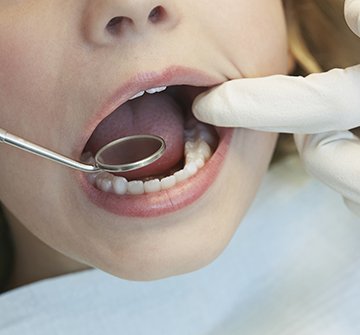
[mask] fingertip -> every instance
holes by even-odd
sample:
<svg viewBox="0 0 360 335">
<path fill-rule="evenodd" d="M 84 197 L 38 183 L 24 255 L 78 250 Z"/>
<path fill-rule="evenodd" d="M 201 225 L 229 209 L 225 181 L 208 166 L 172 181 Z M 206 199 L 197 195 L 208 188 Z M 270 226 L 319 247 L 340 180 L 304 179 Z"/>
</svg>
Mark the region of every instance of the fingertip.
<svg viewBox="0 0 360 335">
<path fill-rule="evenodd" d="M 345 19 L 347 23 L 350 28 L 356 35 L 360 36 L 360 0 L 346 0 L 345 2 L 344 11 L 345 15 Z"/>
<path fill-rule="evenodd" d="M 223 126 L 223 115 L 222 111 L 225 111 L 223 104 L 222 98 L 219 97 L 217 88 L 213 88 L 197 96 L 194 100 L 192 107 L 192 111 L 195 118 L 202 122 L 214 125 L 215 126 Z"/>
<path fill-rule="evenodd" d="M 206 100 L 207 92 L 203 92 L 205 93 L 202 93 L 195 98 L 192 105 L 192 111 L 194 116 L 200 121 L 206 121 L 203 117 L 206 113 L 207 108 L 205 107 L 206 105 Z"/>
</svg>

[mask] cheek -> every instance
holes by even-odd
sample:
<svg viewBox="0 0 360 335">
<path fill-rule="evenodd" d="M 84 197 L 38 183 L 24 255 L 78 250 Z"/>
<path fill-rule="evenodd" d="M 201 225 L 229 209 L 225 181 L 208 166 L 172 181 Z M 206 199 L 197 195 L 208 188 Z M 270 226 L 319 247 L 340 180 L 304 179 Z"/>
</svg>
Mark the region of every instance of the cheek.
<svg viewBox="0 0 360 335">
<path fill-rule="evenodd" d="M 45 21 L 41 27 L 34 22 L 35 18 L 24 17 L 16 26 L 0 14 L 0 97 L 1 113 L 0 117 L 1 127 L 25 137 L 42 142 L 45 138 L 45 127 L 39 132 L 39 125 L 45 125 L 49 122 L 53 122 L 56 117 L 54 105 L 57 89 L 62 80 L 61 74 L 63 70 L 61 56 L 61 41 L 54 42 L 56 38 L 56 31 L 51 31 L 49 26 Z M 41 17 L 35 19 L 42 21 Z"/>
<path fill-rule="evenodd" d="M 49 95 L 41 89 L 42 76 L 45 72 L 42 63 L 46 64 L 36 43 L 26 31 L 20 33 L 17 28 L 7 31 L 5 22 L 0 22 L 0 104 L 1 108 L 0 119 L 0 127 L 14 134 L 39 143 L 46 143 L 44 134 L 47 132 L 49 127 L 44 126 L 46 117 L 46 101 Z M 26 153 L 22 153 L 17 149 L 8 146 L 2 145 L 0 149 L 0 161 L 2 162 L 1 185 L 5 186 L 9 190 L 22 189 L 22 185 L 25 181 L 21 181 L 26 172 L 30 167 L 29 163 L 35 161 Z"/>
<path fill-rule="evenodd" d="M 249 47 L 243 51 L 244 61 L 246 65 L 244 72 L 244 76 L 265 76 L 275 74 L 286 74 L 288 70 L 288 50 L 286 24 L 282 1 L 275 1 L 263 0 L 259 1 L 260 7 L 258 10 L 258 16 L 253 18 L 248 24 L 253 34 L 244 35 L 246 39 L 244 42 Z"/>
<path fill-rule="evenodd" d="M 55 80 L 59 66 L 56 55 L 58 49 L 49 40 L 49 36 L 55 36 L 45 29 L 46 21 L 42 30 L 36 30 L 37 25 L 26 18 L 19 20 L 19 24 L 15 25 L 0 12 L 0 127 L 36 143 L 52 148 L 54 147 L 50 136 L 57 121 L 55 110 L 54 96 L 59 78 Z M 40 159 L 6 145 L 1 145 L 0 150 L 1 172 L 0 177 L 0 200 L 11 210 L 27 213 L 29 215 L 35 211 L 36 205 L 42 199 L 46 199 L 44 180 L 51 180 L 46 174 L 48 165 Z M 31 201 L 24 200 L 24 195 L 31 194 Z M 41 21 L 42 17 L 35 19 Z"/>
<path fill-rule="evenodd" d="M 28 138 L 36 138 L 35 134 L 38 129 L 35 125 L 39 125 L 43 119 L 47 98 L 40 86 L 42 69 L 39 65 L 39 60 L 34 59 L 35 50 L 30 47 L 22 40 L 14 38 L 9 35 L 5 37 L 0 35 L 0 63 L 1 67 L 0 74 L 0 81 L 1 85 L 0 96 L 0 104 L 2 107 L 2 112 L 0 116 L 1 127 L 20 136 Z M 38 53 L 40 58 L 41 53 Z"/>
<path fill-rule="evenodd" d="M 247 0 L 225 0 L 229 3 L 224 6 L 226 12 L 222 14 L 222 20 L 227 23 L 222 30 L 220 29 L 213 33 L 218 35 L 219 42 L 228 55 L 234 71 L 228 75 L 231 79 L 239 76 L 238 72 L 245 77 L 250 77 L 265 76 L 277 73 L 287 74 L 287 37 L 285 16 L 281 0 L 253 0 L 250 2 Z"/>
</svg>

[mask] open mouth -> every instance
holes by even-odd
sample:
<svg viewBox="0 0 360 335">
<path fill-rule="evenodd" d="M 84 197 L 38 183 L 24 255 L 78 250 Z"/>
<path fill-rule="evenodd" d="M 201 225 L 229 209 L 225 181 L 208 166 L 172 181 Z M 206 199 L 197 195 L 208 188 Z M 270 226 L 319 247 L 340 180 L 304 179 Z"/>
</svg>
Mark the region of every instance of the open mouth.
<svg viewBox="0 0 360 335">
<path fill-rule="evenodd" d="M 118 138 L 126 136 L 142 134 L 156 135 L 164 138 L 167 148 L 165 154 L 155 163 L 137 170 L 115 175 L 105 172 L 91 175 L 89 179 L 98 189 L 104 192 L 110 192 L 120 195 L 130 194 L 135 195 L 157 192 L 168 189 L 195 175 L 205 164 L 217 147 L 218 143 L 218 136 L 214 127 L 198 122 L 191 113 L 191 107 L 194 97 L 206 89 L 188 86 L 174 86 L 170 87 L 153 88 L 138 93 L 118 108 L 99 124 L 88 141 L 82 156 L 82 161 L 93 162 L 95 154 L 102 146 Z"/>
<path fill-rule="evenodd" d="M 83 179 L 87 182 L 85 188 L 91 199 L 101 206 L 118 215 L 143 217 L 156 216 L 168 213 L 179 209 L 192 203 L 204 193 L 213 182 L 222 164 L 231 136 L 231 131 L 207 125 L 196 120 L 191 111 L 192 103 L 196 96 L 209 88 L 189 85 L 154 86 L 135 93 L 99 123 L 91 135 L 83 150 L 81 158 L 86 163 L 93 162 L 95 154 L 102 146 L 114 140 L 125 136 L 145 134 L 161 136 L 165 141 L 167 148 L 163 156 L 158 160 L 150 165 L 137 170 L 119 174 L 104 172 L 84 175 Z"/>
</svg>

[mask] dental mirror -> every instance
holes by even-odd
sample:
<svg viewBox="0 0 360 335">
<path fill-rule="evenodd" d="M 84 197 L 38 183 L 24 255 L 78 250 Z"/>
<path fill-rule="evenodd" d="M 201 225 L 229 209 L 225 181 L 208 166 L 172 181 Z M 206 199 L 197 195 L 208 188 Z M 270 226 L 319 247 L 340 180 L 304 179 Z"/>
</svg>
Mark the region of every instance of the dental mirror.
<svg viewBox="0 0 360 335">
<path fill-rule="evenodd" d="M 146 166 L 156 161 L 164 154 L 166 147 L 165 142 L 161 137 L 153 135 L 136 135 L 124 137 L 113 141 L 102 147 L 95 155 L 95 165 L 90 165 L 80 162 L 74 160 L 18 137 L 0 128 L 0 143 L 8 144 L 23 150 L 53 161 L 74 169 L 89 173 L 105 171 L 110 172 L 123 172 L 135 170 Z"/>
<path fill-rule="evenodd" d="M 148 165 L 152 163 L 162 156 L 165 150 L 165 141 L 160 137 L 152 135 L 135 135 L 133 136 L 124 137 L 111 142 L 100 149 L 95 156 L 95 161 L 100 168 L 106 171 L 113 172 L 124 172 L 134 170 Z"/>
</svg>

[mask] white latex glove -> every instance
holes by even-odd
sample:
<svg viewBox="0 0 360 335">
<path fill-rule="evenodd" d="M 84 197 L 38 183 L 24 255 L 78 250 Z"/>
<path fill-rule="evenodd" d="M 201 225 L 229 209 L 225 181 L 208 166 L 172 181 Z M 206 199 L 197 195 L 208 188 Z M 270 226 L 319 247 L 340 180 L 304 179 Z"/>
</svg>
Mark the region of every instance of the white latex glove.
<svg viewBox="0 0 360 335">
<path fill-rule="evenodd" d="M 346 69 L 334 69 L 328 72 L 319 74 L 312 74 L 306 77 L 296 77 L 277 75 L 264 78 L 252 78 L 229 81 L 201 95 L 194 101 L 193 110 L 196 117 L 204 122 L 219 126 L 234 127 L 242 127 L 265 131 L 295 133 L 295 140 L 301 157 L 308 172 L 339 192 L 344 196 L 346 203 L 351 210 L 360 216 L 360 139 L 347 130 L 360 126 L 360 64 Z M 360 37 L 360 0 L 345 0 L 345 16 L 348 26 Z"/>
</svg>

